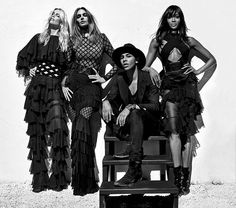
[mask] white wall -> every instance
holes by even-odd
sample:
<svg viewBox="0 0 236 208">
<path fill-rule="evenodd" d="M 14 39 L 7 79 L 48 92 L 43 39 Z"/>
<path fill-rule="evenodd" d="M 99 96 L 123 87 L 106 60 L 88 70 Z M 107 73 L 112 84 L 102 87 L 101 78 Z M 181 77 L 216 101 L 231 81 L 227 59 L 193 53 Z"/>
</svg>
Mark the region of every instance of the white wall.
<svg viewBox="0 0 236 208">
<path fill-rule="evenodd" d="M 26 125 L 23 120 L 25 111 L 23 110 L 24 98 L 23 94 L 25 87 L 22 79 L 18 78 L 15 69 L 17 53 L 29 40 L 35 33 L 41 32 L 50 11 L 56 7 L 62 7 L 66 12 L 70 21 L 74 10 L 78 7 L 85 6 L 96 16 L 100 30 L 106 34 L 115 48 L 129 41 L 147 53 L 148 47 L 152 34 L 156 31 L 160 17 L 166 8 L 172 4 L 177 4 L 183 9 L 190 35 L 194 37 L 213 53 L 217 60 L 218 64 L 217 70 L 210 81 L 201 93 L 205 109 L 203 115 L 205 126 L 197 136 L 202 146 L 198 150 L 198 155 L 194 160 L 193 180 L 200 182 L 219 180 L 225 182 L 236 182 L 236 158 L 235 154 L 236 150 L 236 124 L 235 120 L 236 114 L 236 98 L 234 90 L 236 73 L 234 68 L 235 52 L 236 45 L 234 40 L 236 36 L 235 21 L 236 17 L 234 0 L 221 1 L 207 0 L 182 0 L 176 1 L 164 0 L 96 0 L 56 0 L 14 0 L 9 0 L 1 3 L 0 14 L 0 58 L 1 62 L 0 79 L 0 93 L 1 97 L 0 106 L 0 180 L 31 180 L 28 170 L 31 163 L 27 160 L 28 149 L 27 148 L 28 138 L 25 133 Z M 103 136 L 104 130 L 102 130 L 99 137 L 97 155 L 100 169 L 103 152 Z M 159 69 L 161 64 L 157 61 L 153 64 Z"/>
</svg>

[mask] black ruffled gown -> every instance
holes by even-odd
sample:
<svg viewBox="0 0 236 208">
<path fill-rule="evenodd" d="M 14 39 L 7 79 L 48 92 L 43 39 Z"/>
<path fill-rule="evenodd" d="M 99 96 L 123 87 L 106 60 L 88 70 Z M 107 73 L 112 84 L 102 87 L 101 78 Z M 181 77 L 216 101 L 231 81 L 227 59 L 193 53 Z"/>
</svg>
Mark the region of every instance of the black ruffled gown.
<svg viewBox="0 0 236 208">
<path fill-rule="evenodd" d="M 28 124 L 27 134 L 29 135 L 29 139 L 28 148 L 30 149 L 28 159 L 32 160 L 30 171 L 33 175 L 32 186 L 34 192 L 39 192 L 46 189 L 52 189 L 58 191 L 67 188 L 70 181 L 69 169 L 67 164 L 69 157 L 69 133 L 67 125 L 67 115 L 65 109 L 65 102 L 61 87 L 61 83 L 62 77 L 67 65 L 66 53 L 60 51 L 59 46 L 59 40 L 58 36 L 51 36 L 48 42 L 45 46 L 38 41 L 39 35 L 38 33 L 30 41 L 19 53 L 17 59 L 17 64 L 16 69 L 19 75 L 27 78 L 29 75 L 29 69 L 33 67 L 37 67 L 36 74 L 31 80 L 25 92 L 26 99 L 24 107 L 26 111 L 25 120 Z"/>
<path fill-rule="evenodd" d="M 195 74 L 191 73 L 188 75 L 184 75 L 184 71 L 187 69 L 181 69 L 185 64 L 189 63 L 188 60 L 190 51 L 190 47 L 186 42 L 181 39 L 179 35 L 175 34 L 167 34 L 164 38 L 162 47 L 160 52 L 160 56 L 164 69 L 164 73 L 162 79 L 161 89 L 162 95 L 162 102 L 161 104 L 163 113 L 164 121 L 164 130 L 168 137 L 172 133 L 179 133 L 182 145 L 182 149 L 184 149 L 184 146 L 191 136 L 198 132 L 198 130 L 203 124 L 203 122 L 197 123 L 196 122 L 203 109 L 203 107 L 197 86 L 198 80 Z"/>
<path fill-rule="evenodd" d="M 100 34 L 99 39 L 94 43 L 84 36 L 82 38 L 81 43 L 77 46 L 73 46 L 72 53 L 72 59 L 71 70 L 67 81 L 69 87 L 73 92 L 73 96 L 70 102 L 70 107 L 76 113 L 72 123 L 72 139 L 71 148 L 72 170 L 72 182 L 73 194 L 83 196 L 87 194 L 97 192 L 99 189 L 98 184 L 98 171 L 96 164 L 95 150 L 98 132 L 101 126 L 101 117 L 98 110 L 101 108 L 102 96 L 102 89 L 100 83 L 93 83 L 88 77 L 88 75 L 95 74 L 93 69 L 97 70 L 99 74 L 107 80 L 115 74 L 118 68 L 114 67 L 105 75 L 102 74 L 102 60 L 105 53 L 108 57 L 112 57 L 113 47 L 105 34 Z"/>
</svg>

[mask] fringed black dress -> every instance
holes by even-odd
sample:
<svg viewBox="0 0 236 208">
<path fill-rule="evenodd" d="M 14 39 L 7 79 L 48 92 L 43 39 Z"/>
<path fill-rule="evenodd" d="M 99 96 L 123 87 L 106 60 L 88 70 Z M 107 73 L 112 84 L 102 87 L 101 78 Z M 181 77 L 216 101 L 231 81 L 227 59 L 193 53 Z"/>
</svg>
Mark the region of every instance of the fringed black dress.
<svg viewBox="0 0 236 208">
<path fill-rule="evenodd" d="M 51 36 L 46 46 L 38 42 L 39 34 L 36 34 L 30 41 L 18 54 L 16 70 L 20 76 L 28 77 L 30 68 L 37 67 L 36 74 L 31 80 L 25 92 L 26 99 L 24 107 L 26 110 L 25 120 L 28 124 L 27 134 L 30 136 L 28 147 L 30 150 L 28 157 L 28 159 L 32 160 L 30 171 L 33 176 L 32 186 L 34 192 L 39 192 L 46 189 L 52 189 L 58 191 L 66 188 L 70 182 L 69 172 L 67 161 L 69 157 L 68 149 L 69 147 L 69 134 L 67 124 L 67 117 L 65 109 L 64 98 L 61 88 L 61 82 L 63 74 L 66 69 L 66 54 L 60 50 L 58 36 Z"/>
<path fill-rule="evenodd" d="M 81 195 L 81 196 L 98 191 L 98 170 L 96 166 L 95 148 L 96 146 L 97 135 L 101 125 L 101 118 L 99 112 L 101 106 L 102 96 L 102 89 L 100 84 L 92 82 L 88 77 L 88 75 L 95 74 L 94 69 L 102 76 L 101 67 L 103 55 L 105 54 L 110 57 L 112 56 L 113 48 L 105 34 L 100 34 L 98 40 L 93 44 L 87 37 L 83 36 L 80 44 L 73 47 L 72 62 L 73 62 L 70 74 L 68 78 L 68 86 L 73 92 L 73 96 L 71 100 L 70 105 L 75 112 L 75 117 L 72 123 L 72 140 L 71 147 L 72 169 L 72 186 L 74 195 Z M 114 66 L 113 69 L 104 76 L 105 79 L 109 79 L 118 70 Z"/>
<path fill-rule="evenodd" d="M 198 128 L 199 128 L 203 125 L 196 124 L 197 117 L 201 114 L 203 108 L 200 96 L 198 90 L 197 86 L 198 80 L 194 73 L 190 73 L 189 75 L 185 75 L 184 71 L 188 68 L 182 69 L 183 66 L 188 63 L 189 54 L 190 50 L 190 46 L 186 42 L 181 39 L 179 35 L 175 34 L 167 34 L 164 38 L 162 46 L 160 48 L 160 56 L 164 69 L 164 74 L 162 78 L 161 90 L 162 92 L 162 109 L 164 113 L 164 130 L 168 136 L 172 133 L 176 133 L 180 135 L 180 137 L 182 144 L 182 149 L 184 149 L 184 146 L 190 137 L 191 136 L 198 132 Z"/>
</svg>

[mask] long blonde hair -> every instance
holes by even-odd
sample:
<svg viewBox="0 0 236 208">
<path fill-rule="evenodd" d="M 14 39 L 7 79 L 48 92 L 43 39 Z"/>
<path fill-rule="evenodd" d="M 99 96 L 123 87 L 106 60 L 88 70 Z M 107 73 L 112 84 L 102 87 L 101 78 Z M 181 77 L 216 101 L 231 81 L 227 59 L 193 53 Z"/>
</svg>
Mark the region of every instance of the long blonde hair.
<svg viewBox="0 0 236 208">
<path fill-rule="evenodd" d="M 51 11 L 44 30 L 39 36 L 39 43 L 43 43 L 45 45 L 47 44 L 50 38 L 50 25 L 49 23 L 54 12 L 54 11 L 58 10 L 59 12 L 60 19 L 59 32 L 59 44 L 61 51 L 67 51 L 68 44 L 69 40 L 69 26 L 67 18 L 65 11 L 60 8 L 56 8 L 52 11 Z"/>
<path fill-rule="evenodd" d="M 95 17 L 84 7 L 80 7 L 76 9 L 73 15 L 71 23 L 71 33 L 72 39 L 75 44 L 75 46 L 77 46 L 81 43 L 82 37 L 81 29 L 77 21 L 77 15 L 78 11 L 82 9 L 83 10 L 87 13 L 88 17 L 88 23 L 89 21 L 88 29 L 89 35 L 88 39 L 93 43 L 95 43 L 100 37 L 101 32 L 99 30 L 97 26 Z"/>
</svg>

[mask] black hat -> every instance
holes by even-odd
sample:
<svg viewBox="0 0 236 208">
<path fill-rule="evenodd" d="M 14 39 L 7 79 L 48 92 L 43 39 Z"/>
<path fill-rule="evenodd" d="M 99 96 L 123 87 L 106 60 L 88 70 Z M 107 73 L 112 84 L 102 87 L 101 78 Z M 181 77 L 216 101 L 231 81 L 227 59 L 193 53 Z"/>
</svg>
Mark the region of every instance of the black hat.
<svg viewBox="0 0 236 208">
<path fill-rule="evenodd" d="M 114 51 L 112 55 L 112 58 L 115 63 L 118 67 L 123 68 L 121 64 L 120 58 L 123 53 L 129 53 L 133 55 L 137 60 L 138 61 L 137 65 L 139 69 L 141 69 L 145 66 L 146 60 L 145 56 L 142 51 L 138 49 L 133 45 L 129 43 L 128 43 L 123 46 L 116 49 Z"/>
</svg>

